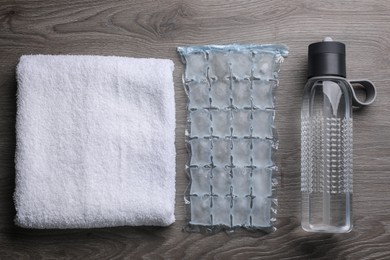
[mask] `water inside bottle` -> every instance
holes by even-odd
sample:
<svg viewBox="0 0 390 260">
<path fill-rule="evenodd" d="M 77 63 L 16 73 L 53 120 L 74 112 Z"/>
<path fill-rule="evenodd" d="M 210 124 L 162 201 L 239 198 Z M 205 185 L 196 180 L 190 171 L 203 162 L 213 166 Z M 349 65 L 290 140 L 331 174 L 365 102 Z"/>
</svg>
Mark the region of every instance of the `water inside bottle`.
<svg viewBox="0 0 390 260">
<path fill-rule="evenodd" d="M 335 81 L 320 81 L 307 93 L 302 112 L 301 131 L 302 135 L 301 146 L 301 181 L 302 203 L 302 226 L 306 231 L 327 232 L 348 232 L 351 228 L 352 178 L 352 118 L 347 108 L 348 93 L 343 91 Z"/>
</svg>

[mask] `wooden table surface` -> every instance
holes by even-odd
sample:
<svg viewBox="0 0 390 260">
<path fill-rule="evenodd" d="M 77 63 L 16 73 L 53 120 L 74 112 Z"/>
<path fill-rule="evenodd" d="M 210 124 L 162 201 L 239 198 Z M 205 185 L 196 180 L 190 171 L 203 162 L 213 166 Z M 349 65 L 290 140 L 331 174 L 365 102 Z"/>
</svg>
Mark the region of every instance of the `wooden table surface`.
<svg viewBox="0 0 390 260">
<path fill-rule="evenodd" d="M 383 0 L 366 1 L 362 0 L 327 1 L 292 0 L 236 1 L 194 1 L 66 0 L 0 0 L 0 259 L 16 258 L 79 259 L 139 259 L 189 259 L 212 258 L 218 259 L 281 258 L 390 259 L 390 140 L 389 136 L 390 100 L 390 2 Z M 16 98 L 15 66 L 22 54 L 82 54 L 169 58 L 175 62 L 174 77 L 177 115 L 176 146 L 177 150 L 176 181 L 176 223 L 167 228 L 125 227 L 82 230 L 29 230 L 16 227 L 13 223 L 15 211 L 13 202 Z M 277 127 L 280 138 L 279 157 L 278 162 L 280 170 L 278 230 L 271 234 L 241 231 L 232 233 L 226 232 L 210 235 L 182 232 L 186 222 L 183 196 L 187 183 L 184 167 L 187 157 L 184 141 L 186 118 L 186 98 L 181 80 L 183 66 L 176 51 L 177 46 L 200 44 L 223 44 L 227 43 L 281 43 L 289 46 L 290 54 L 283 64 L 280 76 L 280 86 L 277 92 Z M 347 234 L 309 234 L 300 229 L 300 109 L 303 87 L 306 80 L 307 44 L 321 40 L 325 35 L 347 44 L 347 72 L 349 78 L 369 78 L 377 85 L 378 97 L 374 104 L 354 113 L 354 230 Z"/>
</svg>

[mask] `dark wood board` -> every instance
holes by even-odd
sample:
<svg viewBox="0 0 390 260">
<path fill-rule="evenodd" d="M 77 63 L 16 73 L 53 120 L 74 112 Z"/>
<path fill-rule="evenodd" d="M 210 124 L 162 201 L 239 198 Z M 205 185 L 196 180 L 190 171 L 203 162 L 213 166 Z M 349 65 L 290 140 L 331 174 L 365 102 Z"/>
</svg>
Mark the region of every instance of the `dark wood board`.
<svg viewBox="0 0 390 260">
<path fill-rule="evenodd" d="M 383 0 L 370 1 L 356 0 L 335 1 L 283 0 L 249 1 L 240 0 L 230 1 L 162 1 L 52 0 L 0 0 L 0 258 L 63 259 L 158 259 L 162 258 L 173 259 L 245 259 L 250 258 L 273 259 L 277 258 L 390 259 L 390 120 L 390 2 Z M 16 227 L 13 223 L 15 211 L 12 198 L 15 184 L 14 156 L 15 146 L 16 87 L 15 67 L 22 54 L 71 54 L 112 55 L 132 57 L 152 57 L 173 59 L 175 66 L 174 74 L 177 128 L 176 133 L 177 162 L 176 169 L 176 223 L 167 228 L 145 227 L 125 227 L 82 230 L 29 230 Z M 186 121 L 186 98 L 181 79 L 184 68 L 176 51 L 177 46 L 227 43 L 280 43 L 288 45 L 291 55 L 283 62 L 276 98 L 277 105 L 276 122 L 280 140 L 279 152 L 280 183 L 278 193 L 279 205 L 277 231 L 271 234 L 241 231 L 231 233 L 226 232 L 210 235 L 182 232 L 185 225 L 184 191 L 188 182 L 184 167 L 187 157 L 184 141 Z M 307 45 L 320 40 L 325 36 L 331 36 L 347 45 L 347 72 L 349 78 L 369 78 L 377 85 L 378 97 L 374 104 L 354 113 L 354 230 L 347 234 L 309 234 L 300 229 L 300 110 L 303 87 L 306 81 Z"/>
</svg>

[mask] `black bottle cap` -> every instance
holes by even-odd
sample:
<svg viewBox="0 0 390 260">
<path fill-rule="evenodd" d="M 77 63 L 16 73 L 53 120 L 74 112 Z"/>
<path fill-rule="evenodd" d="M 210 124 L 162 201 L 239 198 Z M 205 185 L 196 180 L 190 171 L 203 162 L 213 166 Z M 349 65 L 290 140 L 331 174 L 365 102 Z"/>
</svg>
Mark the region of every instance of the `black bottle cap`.
<svg viewBox="0 0 390 260">
<path fill-rule="evenodd" d="M 318 42 L 310 44 L 308 48 L 308 78 L 319 76 L 333 76 L 346 77 L 346 51 L 345 44 L 338 42 L 332 41 L 332 38 L 326 37 L 323 42 Z"/>
</svg>

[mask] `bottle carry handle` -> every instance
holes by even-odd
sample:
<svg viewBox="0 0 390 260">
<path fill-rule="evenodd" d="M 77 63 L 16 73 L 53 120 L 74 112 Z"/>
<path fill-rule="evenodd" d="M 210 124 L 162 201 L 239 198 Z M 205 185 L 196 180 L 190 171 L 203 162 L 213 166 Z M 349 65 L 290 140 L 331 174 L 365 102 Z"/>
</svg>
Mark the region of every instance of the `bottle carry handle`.
<svg viewBox="0 0 390 260">
<path fill-rule="evenodd" d="M 361 79 L 359 80 L 348 80 L 350 87 L 352 95 L 352 103 L 353 107 L 360 107 L 358 108 L 372 104 L 376 98 L 376 88 L 374 84 L 369 80 L 365 79 Z M 355 89 L 363 90 L 365 91 L 366 97 L 364 101 L 361 100 L 357 97 Z"/>
</svg>

